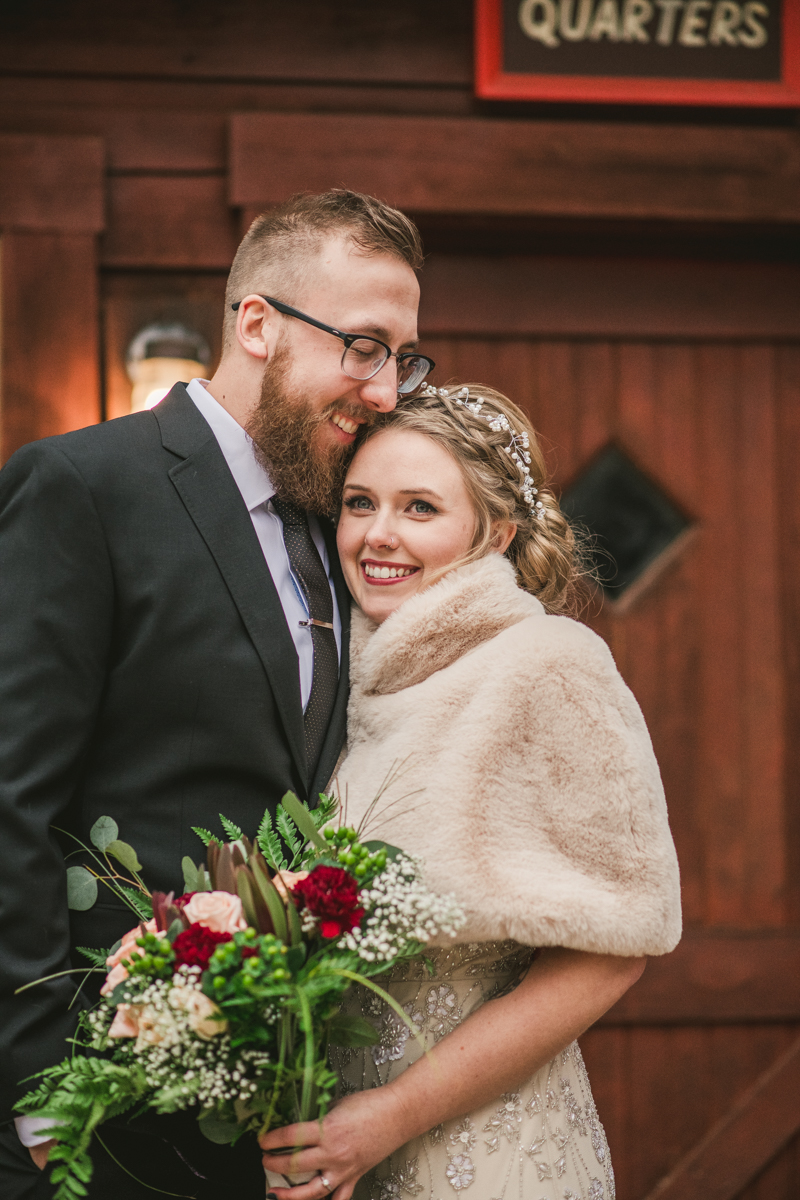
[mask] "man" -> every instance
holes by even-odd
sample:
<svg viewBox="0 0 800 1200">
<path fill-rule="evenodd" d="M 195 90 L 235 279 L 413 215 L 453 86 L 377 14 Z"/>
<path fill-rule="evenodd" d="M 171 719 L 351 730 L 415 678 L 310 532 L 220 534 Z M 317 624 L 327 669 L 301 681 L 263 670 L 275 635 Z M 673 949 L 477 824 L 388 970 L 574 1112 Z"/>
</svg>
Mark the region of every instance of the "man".
<svg viewBox="0 0 800 1200">
<path fill-rule="evenodd" d="M 110 947 L 130 925 L 130 915 L 108 891 L 89 912 L 67 912 L 64 855 L 75 847 L 53 825 L 86 841 L 94 820 L 107 813 L 138 852 L 149 887 L 169 891 L 180 885 L 182 856 L 203 857 L 190 825 L 217 828 L 220 811 L 250 833 L 289 788 L 312 803 L 329 778 L 344 740 L 348 669 L 348 598 L 336 557 L 332 514 L 358 427 L 395 405 L 398 392 L 417 388 L 432 364 L 415 352 L 421 243 L 409 219 L 372 198 L 341 190 L 292 200 L 256 220 L 238 250 L 227 284 L 222 361 L 211 381 L 177 385 L 156 409 L 23 447 L 0 473 L 0 817 L 2 1119 L 0 1134 L 0 1195 L 6 1200 L 52 1196 L 45 1166 L 48 1149 L 31 1118 L 11 1119 L 22 1079 L 63 1058 L 76 1023 L 75 976 L 65 975 L 16 996 L 15 988 L 83 963 L 74 946 Z M 137 1200 L 161 1191 L 199 1198 L 264 1196 L 264 1176 L 255 1142 L 217 1148 L 200 1137 L 192 1115 L 112 1122 L 101 1131 L 108 1153 L 96 1145 L 92 1198 Z"/>
</svg>

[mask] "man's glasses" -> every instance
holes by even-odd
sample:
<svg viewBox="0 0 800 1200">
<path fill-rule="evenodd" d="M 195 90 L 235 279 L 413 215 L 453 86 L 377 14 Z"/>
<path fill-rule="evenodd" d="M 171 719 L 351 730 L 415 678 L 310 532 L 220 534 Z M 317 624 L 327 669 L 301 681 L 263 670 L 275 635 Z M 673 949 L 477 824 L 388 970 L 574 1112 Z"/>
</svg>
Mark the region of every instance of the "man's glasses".
<svg viewBox="0 0 800 1200">
<path fill-rule="evenodd" d="M 363 381 L 373 378 L 391 357 L 395 357 L 397 364 L 397 389 L 399 394 L 408 395 L 415 391 L 435 366 L 434 360 L 414 352 L 394 354 L 386 344 L 375 338 L 361 335 L 344 333 L 319 321 L 296 309 L 267 296 L 262 296 L 270 305 L 283 314 L 301 320 L 342 340 L 345 348 L 342 355 L 341 366 L 344 373 L 354 379 Z M 231 307 L 236 312 L 240 306 L 241 302 L 235 302 Z"/>
</svg>

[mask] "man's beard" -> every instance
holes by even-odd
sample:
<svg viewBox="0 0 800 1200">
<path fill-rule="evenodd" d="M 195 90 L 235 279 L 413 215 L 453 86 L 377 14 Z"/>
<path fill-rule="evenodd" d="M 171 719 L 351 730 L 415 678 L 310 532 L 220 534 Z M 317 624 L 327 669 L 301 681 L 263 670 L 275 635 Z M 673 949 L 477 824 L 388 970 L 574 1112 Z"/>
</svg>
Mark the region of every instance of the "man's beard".
<svg viewBox="0 0 800 1200">
<path fill-rule="evenodd" d="M 264 373 L 259 404 L 248 421 L 246 429 L 254 444 L 256 455 L 266 469 L 278 497 L 292 502 L 307 511 L 333 517 L 339 510 L 346 472 L 355 449 L 355 445 L 338 445 L 327 438 L 320 438 L 320 431 L 335 410 L 348 415 L 349 406 L 342 403 L 332 404 L 320 412 L 313 411 L 302 395 L 292 390 L 289 382 L 291 357 L 288 347 L 285 343 L 277 348 Z M 358 421 L 369 419 L 369 411 L 359 408 Z"/>
</svg>

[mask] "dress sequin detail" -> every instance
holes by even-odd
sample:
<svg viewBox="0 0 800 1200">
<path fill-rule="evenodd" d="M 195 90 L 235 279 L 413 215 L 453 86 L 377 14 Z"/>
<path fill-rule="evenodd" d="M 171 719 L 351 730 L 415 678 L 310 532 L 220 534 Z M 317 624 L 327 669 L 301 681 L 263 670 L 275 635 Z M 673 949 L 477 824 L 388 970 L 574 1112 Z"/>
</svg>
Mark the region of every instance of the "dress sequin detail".
<svg viewBox="0 0 800 1200">
<path fill-rule="evenodd" d="M 476 1111 L 438 1126 L 407 1144 L 358 1181 L 353 1200 L 444 1200 L 455 1193 L 467 1193 L 465 1200 L 615 1200 L 613 1172 L 604 1132 L 598 1117 L 580 1050 L 574 1042 L 516 1092 L 504 1094 Z M 533 951 L 512 942 L 463 944 L 433 952 L 434 978 L 422 963 L 408 963 L 377 980 L 403 1008 L 429 1049 L 485 1002 L 513 990 L 530 964 Z M 348 995 L 346 1011 L 366 1017 L 376 1028 L 380 1041 L 374 1046 L 354 1049 L 332 1048 L 332 1062 L 340 1077 L 341 1095 L 387 1084 L 421 1056 L 422 1048 L 399 1017 L 371 992 L 357 987 Z"/>
</svg>

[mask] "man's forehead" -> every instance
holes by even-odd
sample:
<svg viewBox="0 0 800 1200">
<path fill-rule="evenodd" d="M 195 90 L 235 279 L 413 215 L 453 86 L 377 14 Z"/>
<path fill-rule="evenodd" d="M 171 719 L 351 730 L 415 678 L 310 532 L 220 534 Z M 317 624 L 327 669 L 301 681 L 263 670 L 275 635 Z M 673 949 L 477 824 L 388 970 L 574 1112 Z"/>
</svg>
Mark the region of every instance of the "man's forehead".
<svg viewBox="0 0 800 1200">
<path fill-rule="evenodd" d="M 340 244 L 320 255 L 305 276 L 302 307 L 307 306 L 311 314 L 339 326 L 346 332 L 364 332 L 385 340 L 399 336 L 406 340 L 415 340 L 419 292 L 419 285 L 414 271 L 403 261 L 390 254 L 365 254 Z"/>
</svg>

